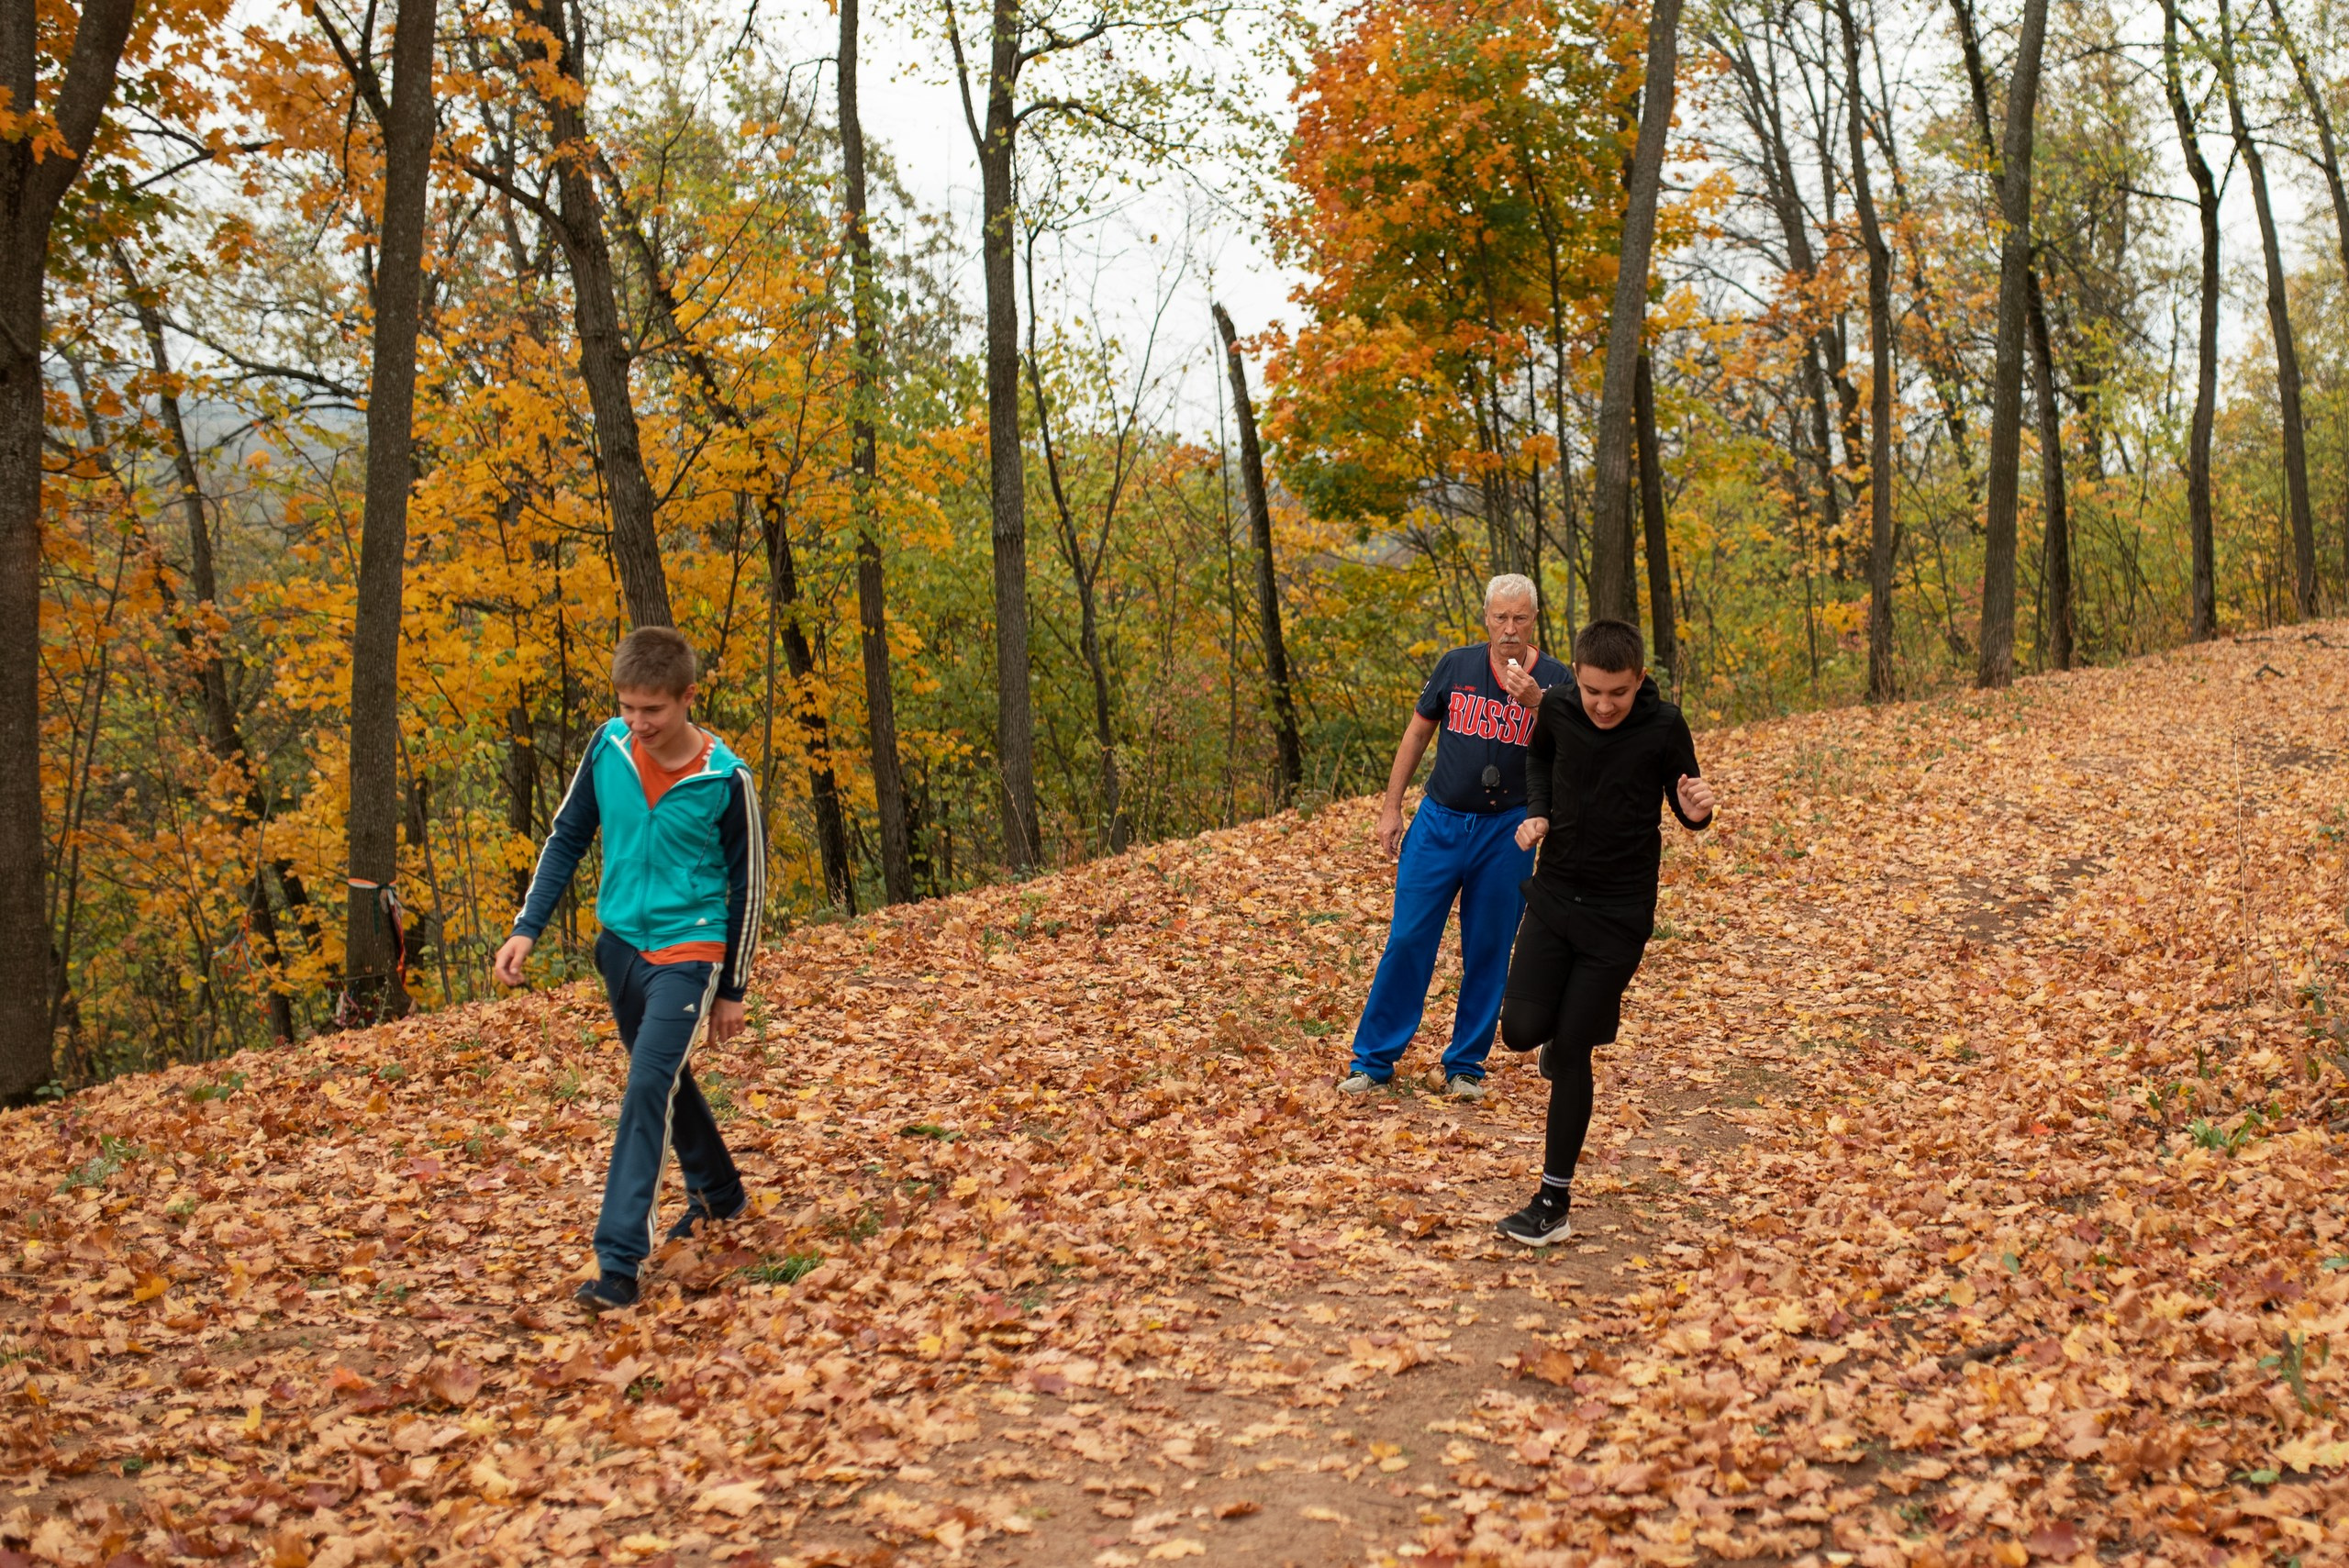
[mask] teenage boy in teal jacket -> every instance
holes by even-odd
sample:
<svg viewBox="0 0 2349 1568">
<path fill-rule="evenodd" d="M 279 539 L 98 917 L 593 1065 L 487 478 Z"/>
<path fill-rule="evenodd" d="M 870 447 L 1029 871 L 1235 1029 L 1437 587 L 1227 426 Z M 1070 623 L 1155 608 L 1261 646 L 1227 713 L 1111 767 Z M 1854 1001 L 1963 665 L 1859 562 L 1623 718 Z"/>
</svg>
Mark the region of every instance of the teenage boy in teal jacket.
<svg viewBox="0 0 2349 1568">
<path fill-rule="evenodd" d="M 495 975 L 508 986 L 521 984 L 523 965 L 597 830 L 604 841 L 596 958 L 630 1065 L 594 1242 L 601 1273 L 574 1296 L 591 1313 L 636 1304 L 639 1269 L 656 1243 L 659 1181 L 673 1142 L 688 1193 L 687 1210 L 667 1234 L 682 1239 L 704 1222 L 734 1218 L 747 1205 L 742 1183 L 687 1062 L 702 1033 L 719 1045 L 739 1032 L 764 898 L 764 836 L 750 768 L 721 741 L 690 722 L 696 672 L 693 649 L 675 630 L 651 626 L 630 632 L 614 653 L 613 680 L 621 714 L 597 730 L 561 805 L 512 933 L 495 959 Z"/>
</svg>

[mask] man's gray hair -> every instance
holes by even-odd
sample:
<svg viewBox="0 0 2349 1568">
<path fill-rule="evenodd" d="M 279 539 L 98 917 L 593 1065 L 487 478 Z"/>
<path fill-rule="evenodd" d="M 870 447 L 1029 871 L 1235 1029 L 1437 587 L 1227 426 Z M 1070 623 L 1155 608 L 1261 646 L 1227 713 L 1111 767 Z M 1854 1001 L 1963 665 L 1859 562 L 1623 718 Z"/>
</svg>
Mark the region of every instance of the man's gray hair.
<svg viewBox="0 0 2349 1568">
<path fill-rule="evenodd" d="M 1483 606 L 1488 609 L 1497 598 L 1523 595 L 1537 612 L 1540 605 L 1538 590 L 1532 580 L 1524 574 L 1511 573 L 1495 575 L 1486 584 Z"/>
</svg>

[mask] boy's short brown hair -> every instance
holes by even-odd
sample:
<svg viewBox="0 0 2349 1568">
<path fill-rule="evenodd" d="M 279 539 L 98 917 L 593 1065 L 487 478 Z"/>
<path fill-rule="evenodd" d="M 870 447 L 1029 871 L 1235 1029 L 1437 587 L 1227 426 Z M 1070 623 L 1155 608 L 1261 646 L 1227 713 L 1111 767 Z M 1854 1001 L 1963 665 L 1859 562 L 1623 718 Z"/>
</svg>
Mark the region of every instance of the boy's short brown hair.
<svg viewBox="0 0 2349 1568">
<path fill-rule="evenodd" d="M 697 662 L 692 645 L 673 628 L 648 625 L 630 631 L 618 645 L 612 660 L 612 684 L 618 691 L 656 692 L 679 698 L 696 683 Z"/>
<path fill-rule="evenodd" d="M 1639 672 L 1644 668 L 1644 645 L 1637 627 L 1620 619 L 1599 618 L 1587 623 L 1573 640 L 1572 661 L 1575 665 L 1609 673 Z"/>
</svg>

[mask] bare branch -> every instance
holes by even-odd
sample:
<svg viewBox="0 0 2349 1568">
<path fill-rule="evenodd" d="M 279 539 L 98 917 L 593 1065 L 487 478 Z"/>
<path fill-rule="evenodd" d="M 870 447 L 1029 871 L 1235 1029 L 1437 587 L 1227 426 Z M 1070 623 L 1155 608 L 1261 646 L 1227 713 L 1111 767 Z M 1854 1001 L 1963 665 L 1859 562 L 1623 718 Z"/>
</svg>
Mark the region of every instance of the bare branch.
<svg viewBox="0 0 2349 1568">
<path fill-rule="evenodd" d="M 955 0 L 942 0 L 950 44 L 955 66 L 957 84 L 968 128 L 975 148 L 984 149 L 985 139 L 976 117 L 969 83 L 969 74 L 960 34 Z"/>
<path fill-rule="evenodd" d="M 359 95 L 365 103 L 379 128 L 387 124 L 390 118 L 390 107 L 373 63 L 358 58 L 328 17 L 323 5 L 314 0 L 308 8 L 351 77 Z"/>
</svg>

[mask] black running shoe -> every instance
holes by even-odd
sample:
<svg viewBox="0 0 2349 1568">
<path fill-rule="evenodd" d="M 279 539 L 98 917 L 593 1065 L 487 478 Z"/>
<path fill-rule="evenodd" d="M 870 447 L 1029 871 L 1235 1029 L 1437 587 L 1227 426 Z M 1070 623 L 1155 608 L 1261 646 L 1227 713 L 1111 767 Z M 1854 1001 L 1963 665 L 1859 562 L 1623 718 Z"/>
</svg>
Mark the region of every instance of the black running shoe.
<svg viewBox="0 0 2349 1568">
<path fill-rule="evenodd" d="M 635 1275 L 605 1273 L 598 1279 L 583 1283 L 574 1293 L 573 1302 L 592 1314 L 629 1308 L 636 1305 L 639 1298 L 639 1284 Z"/>
<path fill-rule="evenodd" d="M 686 1211 L 666 1232 L 666 1240 L 686 1240 L 705 1223 L 728 1221 L 739 1217 L 747 1209 L 748 1202 L 746 1195 L 730 1211 L 723 1215 L 715 1214 L 696 1196 L 690 1198 Z"/>
<path fill-rule="evenodd" d="M 1503 1236 L 1531 1247 L 1541 1248 L 1572 1236 L 1568 1202 L 1564 1196 L 1553 1201 L 1545 1189 L 1520 1210 L 1500 1220 L 1497 1228 Z"/>
<path fill-rule="evenodd" d="M 1546 1081 L 1554 1079 L 1552 1051 L 1555 1043 L 1554 1040 L 1544 1041 L 1540 1047 L 1537 1061 L 1538 1074 Z"/>
</svg>

